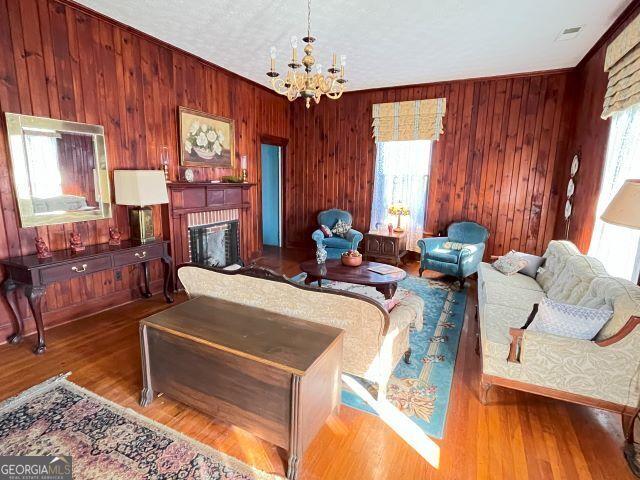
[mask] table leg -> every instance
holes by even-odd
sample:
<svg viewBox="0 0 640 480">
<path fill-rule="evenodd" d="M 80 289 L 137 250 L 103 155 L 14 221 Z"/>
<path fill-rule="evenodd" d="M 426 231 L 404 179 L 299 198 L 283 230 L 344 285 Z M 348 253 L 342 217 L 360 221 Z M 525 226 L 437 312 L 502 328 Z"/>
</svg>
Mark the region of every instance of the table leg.
<svg viewBox="0 0 640 480">
<path fill-rule="evenodd" d="M 397 283 L 391 283 L 387 284 L 376 287 L 376 290 L 384 295 L 385 299 L 389 299 L 393 298 L 397 288 Z"/>
<path fill-rule="evenodd" d="M 168 255 L 164 255 L 161 259 L 163 263 L 164 269 L 164 286 L 163 290 L 165 299 L 167 303 L 174 303 L 174 298 L 170 295 L 173 290 L 173 262 L 172 257 Z"/>
<path fill-rule="evenodd" d="M 150 298 L 152 295 L 150 288 L 149 270 L 147 262 L 143 262 L 139 265 L 141 265 L 143 276 L 144 284 L 144 288 L 142 291 L 142 296 L 145 298 Z"/>
<path fill-rule="evenodd" d="M 305 285 L 309 285 L 314 282 L 317 282 L 318 286 L 318 287 L 322 287 L 322 278 L 320 277 L 316 277 L 309 274 L 308 273 L 304 281 Z"/>
<path fill-rule="evenodd" d="M 23 331 L 23 324 L 18 307 L 16 295 L 17 284 L 12 278 L 7 278 L 2 284 L 2 291 L 12 311 L 13 315 L 12 321 L 14 328 L 13 333 L 7 337 L 7 342 L 11 344 L 17 344 L 22 341 Z"/>
<path fill-rule="evenodd" d="M 46 349 L 44 327 L 42 318 L 41 303 L 42 297 L 45 291 L 45 288 L 41 286 L 33 286 L 29 285 L 25 287 L 25 294 L 27 298 L 35 320 L 38 336 L 37 343 L 34 349 L 34 353 L 38 355 L 44 353 Z"/>
<path fill-rule="evenodd" d="M 141 352 L 142 368 L 143 386 L 139 402 L 142 407 L 146 407 L 153 401 L 154 395 L 151 382 L 148 346 L 147 327 L 144 325 L 140 325 L 139 329 Z"/>
<path fill-rule="evenodd" d="M 298 465 L 302 452 L 300 452 L 300 427 L 299 423 L 300 401 L 300 377 L 294 374 L 292 377 L 291 402 L 290 435 L 288 465 L 286 478 L 289 480 L 296 480 L 298 473 Z"/>
</svg>

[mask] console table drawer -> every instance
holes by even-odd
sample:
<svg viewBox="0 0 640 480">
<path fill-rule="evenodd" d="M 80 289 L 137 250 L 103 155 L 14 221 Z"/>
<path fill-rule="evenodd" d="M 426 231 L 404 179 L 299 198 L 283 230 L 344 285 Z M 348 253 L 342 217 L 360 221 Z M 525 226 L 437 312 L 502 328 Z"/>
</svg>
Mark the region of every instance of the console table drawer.
<svg viewBox="0 0 640 480">
<path fill-rule="evenodd" d="M 71 261 L 61 265 L 45 268 L 40 271 L 41 283 L 48 283 L 61 281 L 88 274 L 112 268 L 111 256 L 105 256 L 90 259 L 84 258 L 80 258 L 76 261 Z"/>
<path fill-rule="evenodd" d="M 135 249 L 113 255 L 114 267 L 117 267 L 141 262 L 153 259 L 161 258 L 163 251 L 163 244 L 150 244 L 141 246 Z"/>
</svg>

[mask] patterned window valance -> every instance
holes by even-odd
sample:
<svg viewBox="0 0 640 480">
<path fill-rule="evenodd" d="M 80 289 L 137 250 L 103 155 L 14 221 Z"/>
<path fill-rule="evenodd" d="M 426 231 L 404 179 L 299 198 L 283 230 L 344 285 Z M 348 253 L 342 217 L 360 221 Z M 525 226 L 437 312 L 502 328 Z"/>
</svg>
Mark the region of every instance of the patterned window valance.
<svg viewBox="0 0 640 480">
<path fill-rule="evenodd" d="M 442 121 L 446 111 L 446 98 L 432 99 L 400 102 L 377 104 L 373 104 L 373 136 L 377 142 L 405 140 L 438 140 L 443 131 L 443 125 Z"/>
<path fill-rule="evenodd" d="M 609 75 L 607 90 L 605 96 L 602 118 L 606 119 L 616 112 L 621 111 L 633 105 L 640 103 L 640 16 L 631 22 L 615 40 L 607 48 L 605 60 L 605 70 Z"/>
</svg>

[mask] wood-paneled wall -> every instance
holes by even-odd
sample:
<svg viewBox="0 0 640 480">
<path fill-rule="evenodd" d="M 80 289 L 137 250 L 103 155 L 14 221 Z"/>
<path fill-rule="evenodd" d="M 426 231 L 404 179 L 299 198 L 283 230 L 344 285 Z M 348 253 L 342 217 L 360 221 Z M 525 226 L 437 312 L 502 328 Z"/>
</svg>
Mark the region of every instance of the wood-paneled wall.
<svg viewBox="0 0 640 480">
<path fill-rule="evenodd" d="M 567 108 L 572 111 L 571 136 L 567 157 L 557 170 L 557 176 L 561 185 L 565 186 L 569 178 L 569 171 L 573 154 L 580 152 L 581 164 L 576 180 L 576 188 L 568 238 L 575 243 L 583 253 L 588 253 L 596 217 L 596 211 L 606 154 L 607 144 L 611 122 L 601 118 L 605 93 L 609 75 L 604 71 L 604 63 L 607 46 L 630 22 L 640 14 L 640 1 L 635 0 L 573 71 L 570 78 L 571 95 L 568 99 Z M 566 238 L 566 225 L 564 217 L 564 206 L 567 194 L 562 190 L 557 219 L 556 238 Z"/>
<path fill-rule="evenodd" d="M 558 184 L 553 174 L 557 161 L 565 155 L 568 127 L 564 109 L 568 72 L 543 74 L 472 80 L 347 93 L 338 102 L 326 99 L 307 110 L 302 102 L 293 104 L 291 134 L 286 169 L 286 244 L 310 245 L 318 211 L 332 207 L 349 210 L 353 214 L 355 228 L 365 231 L 369 229 L 375 158 L 375 144 L 371 134 L 371 110 L 374 103 L 445 97 L 447 105 L 443 136 L 434 146 L 425 231 L 435 234 L 454 221 L 470 219 L 489 227 L 491 234 L 486 255 L 501 254 L 511 249 L 541 253 L 553 235 L 558 203 Z"/>
<path fill-rule="evenodd" d="M 66 1 L 44 0 L 0 0 L 0 110 L 103 125 L 105 129 L 110 170 L 119 168 L 160 169 L 159 151 L 164 144 L 170 148 L 171 176 L 175 180 L 178 170 L 177 131 L 177 107 L 184 106 L 235 119 L 236 129 L 236 155 L 247 154 L 249 162 L 249 180 L 256 182 L 260 135 L 288 137 L 289 104 L 286 100 L 251 82 L 224 70 Z M 72 230 L 80 231 L 86 244 L 108 241 L 108 225 L 117 224 L 126 238 L 128 234 L 127 208 L 116 206 L 112 220 L 20 229 L 12 187 L 4 118 L 0 130 L 0 253 L 2 257 L 33 253 L 35 234 L 42 235 L 53 249 L 66 248 L 68 236 Z M 137 269 L 124 268 L 120 279 L 107 272 L 51 287 L 45 297 L 45 322 L 49 324 L 73 319 L 83 314 L 120 303 L 135 297 L 140 278 Z M 250 210 L 243 214 L 243 255 L 247 257 L 259 250 L 259 188 L 253 188 Z M 9 323 L 9 311 L 4 301 L 0 301 L 0 341 L 4 339 Z M 230 172 L 202 169 L 200 178 L 218 178 L 220 174 Z M 163 235 L 160 208 L 155 208 L 157 235 Z M 157 282 L 160 277 L 160 265 L 154 265 L 152 279 Z M 21 308 L 27 316 L 26 303 Z M 30 321 L 26 329 L 33 330 Z"/>
</svg>

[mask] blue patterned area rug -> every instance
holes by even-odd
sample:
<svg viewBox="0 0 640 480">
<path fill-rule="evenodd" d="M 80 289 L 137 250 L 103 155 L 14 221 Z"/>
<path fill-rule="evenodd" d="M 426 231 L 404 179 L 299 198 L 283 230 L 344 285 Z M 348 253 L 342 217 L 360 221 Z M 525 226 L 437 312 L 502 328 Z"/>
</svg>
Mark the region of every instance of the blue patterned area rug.
<svg viewBox="0 0 640 480">
<path fill-rule="evenodd" d="M 401 360 L 396 367 L 388 385 L 387 401 L 408 418 L 430 437 L 441 439 L 443 435 L 460 335 L 462 330 L 467 294 L 450 283 L 409 276 L 399 283 L 396 296 L 402 296 L 407 290 L 420 296 L 425 301 L 424 324 L 422 331 L 412 330 L 410 334 L 410 344 L 412 351 L 410 366 Z M 363 379 L 353 377 L 362 388 L 354 388 L 343 383 L 342 404 L 373 414 L 378 414 L 375 407 L 375 393 L 372 386 Z M 323 288 L 332 288 L 356 292 L 381 300 L 381 295 L 373 288 L 337 282 L 323 281 Z M 302 283 L 307 275 L 303 273 L 291 278 L 297 282 Z"/>
</svg>

